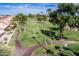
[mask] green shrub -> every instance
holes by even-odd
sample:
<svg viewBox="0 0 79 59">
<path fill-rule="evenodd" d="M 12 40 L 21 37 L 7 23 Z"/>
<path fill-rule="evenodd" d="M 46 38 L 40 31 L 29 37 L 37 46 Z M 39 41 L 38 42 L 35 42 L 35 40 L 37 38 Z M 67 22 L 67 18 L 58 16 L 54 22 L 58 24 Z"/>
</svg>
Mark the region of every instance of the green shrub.
<svg viewBox="0 0 79 59">
<path fill-rule="evenodd" d="M 6 48 L 4 48 L 0 47 L 0 56 L 10 56 L 11 54 L 11 53 L 10 49 Z"/>
</svg>

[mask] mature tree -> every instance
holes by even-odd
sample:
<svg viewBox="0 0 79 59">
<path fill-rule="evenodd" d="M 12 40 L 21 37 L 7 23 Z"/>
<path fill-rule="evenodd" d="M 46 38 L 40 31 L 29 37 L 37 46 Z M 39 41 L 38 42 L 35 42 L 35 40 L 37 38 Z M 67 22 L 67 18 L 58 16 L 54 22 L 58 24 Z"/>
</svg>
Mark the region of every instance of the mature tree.
<svg viewBox="0 0 79 59">
<path fill-rule="evenodd" d="M 76 23 L 76 20 L 75 16 L 71 16 L 73 15 L 69 16 L 68 27 L 69 25 L 70 29 L 74 28 Z"/>
<path fill-rule="evenodd" d="M 17 26 L 16 22 L 13 21 L 11 24 L 12 25 L 11 29 L 15 29 Z"/>
<path fill-rule="evenodd" d="M 45 15 L 41 15 L 41 19 L 45 21 L 47 18 L 47 16 Z"/>
<path fill-rule="evenodd" d="M 50 16 L 51 22 L 52 22 L 58 25 L 60 32 L 60 37 L 62 40 L 64 28 L 67 23 L 68 23 L 70 27 L 73 26 L 74 26 L 75 22 L 73 15 L 74 16 L 76 12 L 76 10 L 78 10 L 76 6 L 74 5 L 76 4 L 69 3 L 71 4 L 65 3 L 61 3 L 63 4 L 58 4 L 58 9 L 49 13 L 49 18 Z M 48 11 L 50 11 L 49 9 Z"/>
<path fill-rule="evenodd" d="M 36 15 L 38 21 L 41 21 L 41 15 L 39 14 Z"/>
<path fill-rule="evenodd" d="M 59 11 L 66 13 L 67 13 L 68 16 L 68 14 L 75 15 L 76 9 L 76 8 L 75 4 L 71 3 L 62 3 L 58 5 Z"/>
<path fill-rule="evenodd" d="M 18 29 L 19 27 L 20 33 L 20 35 L 23 29 L 24 29 L 24 25 L 25 25 L 27 19 L 26 15 L 25 15 L 21 13 L 17 15 L 13 18 L 13 21 L 15 21 L 17 25 Z"/>
<path fill-rule="evenodd" d="M 58 9 L 54 11 L 49 14 L 49 16 L 52 22 L 58 25 L 60 32 L 60 39 L 62 39 L 63 35 L 64 28 L 66 23 L 67 23 L 68 19 L 67 21 L 67 16 L 65 16 L 65 14 L 62 10 Z"/>
<path fill-rule="evenodd" d="M 76 7 L 76 17 L 75 15 L 76 21 L 76 26 L 78 29 L 79 32 L 79 4 L 77 4 Z"/>
<path fill-rule="evenodd" d="M 68 17 L 64 16 L 62 12 L 61 14 L 58 14 L 57 17 L 58 18 L 56 22 L 59 28 L 60 34 L 60 39 L 64 38 L 63 37 L 63 35 L 64 27 L 65 27 L 67 22 L 68 22 L 68 18 L 67 20 Z"/>
<path fill-rule="evenodd" d="M 64 3 L 63 4 L 59 4 L 59 8 L 67 14 L 67 16 L 69 16 L 69 21 L 68 21 L 68 24 L 70 28 L 72 28 L 75 27 L 76 19 L 78 19 L 78 17 L 76 17 L 76 14 L 79 14 L 79 5 L 78 4 L 73 4 L 73 3 L 71 3 L 69 4 L 67 3 L 67 4 L 64 4 Z M 77 15 L 77 16 L 79 16 Z M 77 25 L 79 25 L 77 24 Z M 78 23 L 78 22 L 77 22 Z"/>
<path fill-rule="evenodd" d="M 47 9 L 47 11 L 49 14 L 53 11 L 51 9 Z"/>
<path fill-rule="evenodd" d="M 34 16 L 34 14 L 33 16 L 30 12 L 29 14 L 29 18 L 33 18 Z"/>
<path fill-rule="evenodd" d="M 37 20 L 40 21 L 44 20 L 45 21 L 47 17 L 48 16 L 44 15 L 37 14 Z"/>
</svg>

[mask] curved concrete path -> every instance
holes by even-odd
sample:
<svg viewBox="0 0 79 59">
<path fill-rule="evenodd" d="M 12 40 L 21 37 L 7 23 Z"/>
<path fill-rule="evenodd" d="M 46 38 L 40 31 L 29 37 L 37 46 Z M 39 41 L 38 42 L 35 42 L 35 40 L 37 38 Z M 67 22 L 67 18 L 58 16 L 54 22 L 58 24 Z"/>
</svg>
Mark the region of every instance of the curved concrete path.
<svg viewBox="0 0 79 59">
<path fill-rule="evenodd" d="M 36 45 L 28 48 L 24 48 L 22 47 L 20 42 L 19 39 L 19 33 L 16 33 L 17 37 L 16 35 L 15 46 L 15 53 L 16 51 L 15 55 L 18 56 L 31 56 L 34 50 L 37 48 L 42 47 L 40 45 Z"/>
</svg>

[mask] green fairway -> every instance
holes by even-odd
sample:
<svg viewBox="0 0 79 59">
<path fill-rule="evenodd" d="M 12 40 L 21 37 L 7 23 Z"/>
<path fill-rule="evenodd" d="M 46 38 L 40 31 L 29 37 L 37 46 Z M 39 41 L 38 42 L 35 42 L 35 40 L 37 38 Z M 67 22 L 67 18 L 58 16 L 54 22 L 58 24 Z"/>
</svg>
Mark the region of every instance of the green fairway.
<svg viewBox="0 0 79 59">
<path fill-rule="evenodd" d="M 50 27 L 52 27 L 52 24 L 47 21 L 43 22 L 41 22 L 37 23 L 39 22 L 33 19 L 28 19 L 26 23 L 25 29 L 27 29 L 22 33 L 21 38 L 21 42 L 24 47 L 32 46 L 37 44 L 35 40 L 35 39 L 41 42 L 45 41 L 44 40 L 44 39 L 48 40 L 51 39 L 47 36 L 43 34 L 42 33 L 40 30 L 50 30 L 49 26 Z M 36 39 L 33 38 L 34 36 L 35 38 Z"/>
<path fill-rule="evenodd" d="M 56 25 L 52 25 L 49 21 L 42 21 L 41 22 L 33 19 L 34 19 L 28 18 L 27 22 L 26 22 L 26 24 L 25 24 L 25 31 L 22 33 L 22 35 L 21 35 L 21 42 L 24 47 L 29 47 L 29 46 L 37 45 L 37 42 L 35 41 L 36 38 L 38 41 L 42 43 L 44 41 L 44 39 L 49 40 L 51 39 L 51 37 L 53 37 L 53 33 L 50 35 L 50 31 L 55 32 L 58 37 L 59 32 Z M 68 38 L 68 40 L 74 40 L 74 41 L 78 41 L 79 40 L 79 37 L 78 36 L 79 36 L 79 33 L 72 30 L 67 30 L 66 28 L 64 32 L 64 36 Z M 49 33 L 47 33 L 48 35 L 46 35 L 41 32 L 42 29 L 43 31 L 49 31 Z M 35 37 L 35 39 L 33 37 Z M 50 37 L 50 36 L 52 36 Z"/>
<path fill-rule="evenodd" d="M 64 36 L 68 38 L 68 40 L 70 40 L 79 41 L 79 32 L 77 31 L 78 32 L 71 30 L 65 30 L 64 32 Z"/>
</svg>

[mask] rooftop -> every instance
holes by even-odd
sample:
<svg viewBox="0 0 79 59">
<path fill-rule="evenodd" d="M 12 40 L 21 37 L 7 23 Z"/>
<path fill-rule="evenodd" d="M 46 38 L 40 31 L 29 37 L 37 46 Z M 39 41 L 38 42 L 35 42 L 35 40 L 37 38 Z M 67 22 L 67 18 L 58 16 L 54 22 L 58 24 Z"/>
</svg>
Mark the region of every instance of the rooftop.
<svg viewBox="0 0 79 59">
<path fill-rule="evenodd" d="M 0 29 L 0 35 L 5 32 L 4 31 L 3 29 Z"/>
<path fill-rule="evenodd" d="M 12 17 L 11 16 L 7 16 L 5 19 L 5 17 L 1 19 L 0 20 L 0 28 L 2 29 L 6 29 L 10 24 L 11 19 L 12 21 Z"/>
</svg>

